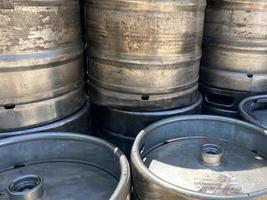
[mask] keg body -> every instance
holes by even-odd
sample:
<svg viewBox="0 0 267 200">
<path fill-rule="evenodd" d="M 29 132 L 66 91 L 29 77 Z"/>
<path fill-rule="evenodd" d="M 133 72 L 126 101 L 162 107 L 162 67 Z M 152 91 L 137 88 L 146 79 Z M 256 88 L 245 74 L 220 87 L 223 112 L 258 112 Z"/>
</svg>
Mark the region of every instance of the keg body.
<svg viewBox="0 0 267 200">
<path fill-rule="evenodd" d="M 228 199 L 234 200 L 245 199 L 249 200 L 256 199 L 265 199 L 267 195 L 266 184 L 266 175 L 264 171 L 266 170 L 267 161 L 265 156 L 267 152 L 266 145 L 266 137 L 265 130 L 258 127 L 252 124 L 230 118 L 204 115 L 192 115 L 169 118 L 160 121 L 149 126 L 140 132 L 136 139 L 132 149 L 131 155 L 134 190 L 136 198 L 142 200 L 156 199 L 163 200 L 167 199 L 171 200 L 182 199 L 194 200 L 211 199 L 221 200 Z M 259 180 L 255 184 L 255 179 Z"/>
<path fill-rule="evenodd" d="M 67 195 L 69 199 L 77 200 L 91 198 L 97 200 L 109 199 L 114 200 L 127 200 L 130 192 L 130 169 L 126 157 L 115 147 L 104 141 L 97 138 L 71 133 L 65 133 L 50 132 L 46 133 L 35 133 L 22 136 L 11 137 L 0 140 L 1 158 L 6 157 L 7 151 L 10 157 L 0 164 L 0 168 L 2 169 L 0 174 L 1 180 L 0 189 L 5 199 L 38 199 L 43 200 L 64 199 Z"/>
<path fill-rule="evenodd" d="M 90 84 L 90 90 L 92 97 L 92 101 L 96 104 L 103 106 L 110 106 L 114 108 L 132 110 L 156 110 L 169 109 L 186 106 L 196 102 L 199 71 L 199 65 L 201 54 L 201 45 L 203 33 L 204 13 L 206 2 L 202 0 L 198 1 L 191 0 L 187 1 L 128 1 L 124 0 L 108 1 L 87 0 L 87 19 L 88 57 Z"/>
<path fill-rule="evenodd" d="M 241 1 L 235 0 L 231 1 L 225 0 L 220 1 L 212 0 L 208 0 L 208 5 L 206 10 L 205 27 L 203 43 L 203 57 L 202 57 L 200 74 L 201 90 L 206 97 L 204 97 L 204 112 L 206 107 L 207 113 L 217 114 L 234 117 L 238 117 L 238 106 L 241 101 L 248 96 L 261 94 L 267 91 L 267 56 L 266 52 L 267 48 L 266 42 L 267 38 L 266 32 L 267 28 L 267 22 L 264 20 L 267 15 L 266 9 L 267 5 L 267 1 L 259 1 L 247 0 Z M 211 96 L 215 98 L 210 101 L 206 99 Z M 227 104 L 221 102 L 230 102 Z"/>
<path fill-rule="evenodd" d="M 19 130 L 3 131 L 0 130 L 0 138 L 4 138 L 12 136 L 16 136 L 28 134 L 32 133 L 47 132 L 64 132 L 77 133 L 87 135 L 91 135 L 93 134 L 91 112 L 91 108 L 89 100 L 88 100 L 84 106 L 80 109 L 72 114 L 66 117 L 53 122 L 42 125 L 40 125 L 36 127 L 27 128 Z"/>
<path fill-rule="evenodd" d="M 143 112 L 138 112 L 121 110 L 104 107 L 93 105 L 93 118 L 95 121 L 96 134 L 108 141 L 112 143 L 123 151 L 126 156 L 130 157 L 130 152 L 134 141 L 137 134 L 147 126 L 157 121 L 171 117 L 183 115 L 196 114 L 201 113 L 202 95 L 199 93 L 198 101 L 195 104 L 181 108 L 163 111 Z"/>
<path fill-rule="evenodd" d="M 36 126 L 54 121 L 65 117 L 80 109 L 85 103 L 85 98 L 83 90 L 83 79 L 82 58 L 83 48 L 81 43 L 80 32 L 79 3 L 76 1 L 40 1 L 36 2 L 26 1 L 20 1 L 4 2 L 0 3 L 0 16 L 1 20 L 0 27 L 1 34 L 0 39 L 0 108 L 1 128 L 7 130 Z"/>
<path fill-rule="evenodd" d="M 237 0 L 231 1 L 223 0 L 221 1 L 209 0 L 206 12 L 204 39 L 204 53 L 201 66 L 201 82 L 209 86 L 229 90 L 248 92 L 263 92 L 267 91 L 267 56 L 266 51 L 267 47 L 266 43 L 267 39 L 267 22 L 264 20 L 267 15 L 267 1 L 254 1 L 250 0 L 238 1 Z"/>
</svg>

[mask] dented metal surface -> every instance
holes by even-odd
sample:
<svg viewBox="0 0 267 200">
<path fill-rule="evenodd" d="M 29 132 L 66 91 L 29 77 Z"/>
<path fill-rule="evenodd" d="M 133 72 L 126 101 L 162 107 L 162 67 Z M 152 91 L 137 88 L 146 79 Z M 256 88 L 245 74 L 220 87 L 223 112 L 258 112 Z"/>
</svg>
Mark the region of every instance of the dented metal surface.
<svg viewBox="0 0 267 200">
<path fill-rule="evenodd" d="M 249 92 L 263 92 L 267 91 L 267 56 L 266 52 L 267 48 L 267 21 L 265 20 L 267 16 L 267 0 L 231 0 L 233 1 L 225 0 L 208 0 L 208 4 L 206 12 L 204 39 L 204 54 L 201 66 L 201 82 L 207 85 L 214 87 L 230 90 Z"/>
<path fill-rule="evenodd" d="M 145 200 L 150 200 L 154 199 L 161 200 L 175 200 L 179 199 L 198 200 L 258 200 L 267 198 L 267 150 L 266 146 L 267 138 L 264 129 L 245 122 L 229 118 L 203 115 L 193 115 L 189 116 L 183 116 L 166 119 L 153 124 L 140 132 L 136 139 L 131 152 L 133 180 L 134 188 L 136 199 Z"/>
<path fill-rule="evenodd" d="M 204 10 L 207 3 L 203 0 L 174 1 L 170 0 L 148 1 L 106 0 L 87 0 L 87 31 L 90 85 L 90 92 L 94 103 L 99 105 L 122 109 L 141 110 L 156 110 L 169 109 L 186 106 L 196 102 L 198 82 L 204 19 Z"/>
<path fill-rule="evenodd" d="M 83 48 L 81 43 L 80 32 L 79 2 L 74 0 L 41 0 L 37 1 L 9 0 L 0 1 L 0 104 L 0 125 L 1 129 L 14 129 L 47 123 L 67 116 L 76 111 L 85 103 L 85 97 L 82 90 L 83 84 L 83 79 L 82 58 Z"/>
</svg>

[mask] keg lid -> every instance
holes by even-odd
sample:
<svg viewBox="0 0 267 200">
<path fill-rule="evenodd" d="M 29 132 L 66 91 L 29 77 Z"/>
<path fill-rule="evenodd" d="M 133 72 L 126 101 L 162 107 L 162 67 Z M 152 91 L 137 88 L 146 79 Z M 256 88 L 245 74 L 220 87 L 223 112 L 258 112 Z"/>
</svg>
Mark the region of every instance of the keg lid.
<svg viewBox="0 0 267 200">
<path fill-rule="evenodd" d="M 133 147 L 132 154 L 132 160 L 134 172 L 140 171 L 139 178 L 136 179 L 135 191 L 137 192 L 141 189 L 138 185 L 142 184 L 146 179 L 146 184 L 152 184 L 146 188 L 157 186 L 162 190 L 160 194 L 166 198 L 170 193 L 178 195 L 171 198 L 175 199 L 180 195 L 193 197 L 197 199 L 241 199 L 249 197 L 252 198 L 267 194 L 267 150 L 266 146 L 267 138 L 263 130 L 251 124 L 229 118 L 212 116 L 198 115 L 184 116 L 166 119 L 156 123 L 143 130 L 138 136 Z"/>
<path fill-rule="evenodd" d="M 267 160 L 257 153 L 245 148 L 225 141 L 204 139 L 205 138 L 185 138 L 167 143 L 154 149 L 144 157 L 144 162 L 150 171 L 162 179 L 174 185 L 194 191 L 208 194 L 227 195 L 237 195 L 254 192 L 265 189 L 267 185 Z"/>
<path fill-rule="evenodd" d="M 119 198 L 126 199 L 128 195 L 129 179 L 129 167 L 126 158 L 118 149 L 99 139 L 75 134 L 59 133 L 61 134 L 51 133 L 39 133 L 0 140 L 0 200 L 54 200 L 65 199 L 73 200 L 92 199 L 97 200 L 110 199 L 114 200 Z"/>
<path fill-rule="evenodd" d="M 240 103 L 239 108 L 241 116 L 248 121 L 265 129 L 267 129 L 267 95 L 259 95 L 255 96 L 249 97 L 245 99 Z"/>
</svg>

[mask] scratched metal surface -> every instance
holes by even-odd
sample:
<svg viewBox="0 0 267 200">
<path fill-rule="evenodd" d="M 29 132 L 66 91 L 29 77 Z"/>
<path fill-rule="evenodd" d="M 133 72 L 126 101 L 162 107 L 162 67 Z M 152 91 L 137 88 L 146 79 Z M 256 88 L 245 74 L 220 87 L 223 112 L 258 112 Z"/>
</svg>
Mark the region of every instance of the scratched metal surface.
<svg viewBox="0 0 267 200">
<path fill-rule="evenodd" d="M 116 0 L 112 1 L 108 0 L 87 0 L 87 20 L 86 20 L 88 44 L 89 71 L 92 100 L 95 104 L 121 109 L 142 110 L 163 110 L 186 106 L 195 103 L 197 98 L 197 92 L 204 18 L 204 12 L 206 4 L 205 0 L 191 0 L 181 1 L 168 0 L 148 1 L 132 0 L 134 1 L 122 0 Z"/>
<path fill-rule="evenodd" d="M 208 4 L 206 12 L 205 24 L 204 41 L 203 45 L 204 49 L 204 54 L 201 66 L 201 82 L 213 87 L 231 90 L 251 92 L 263 92 L 267 91 L 267 70 L 266 66 L 267 62 L 267 56 L 266 52 L 267 48 L 266 42 L 267 40 L 267 22 L 266 18 L 267 14 L 267 0 L 231 0 L 233 1 L 225 0 L 207 0 Z"/>
<path fill-rule="evenodd" d="M 267 138 L 264 130 L 254 125 L 241 121 L 230 118 L 204 115 L 192 115 L 171 118 L 154 123 L 142 131 L 137 137 L 133 146 L 131 154 L 133 183 L 136 199 L 149 200 L 155 199 L 162 200 L 188 200 L 238 200 L 267 199 L 267 179 L 266 175 L 267 165 L 267 150 L 266 146 Z M 218 146 L 222 149 L 222 156 L 216 166 L 209 166 L 201 160 L 202 150 L 203 144 L 214 144 Z M 214 150 L 210 155 L 217 156 Z"/>
<path fill-rule="evenodd" d="M 254 153 L 250 150 L 227 142 L 216 140 L 210 140 L 193 138 L 191 139 L 183 139 L 168 143 L 170 144 L 163 145 L 153 150 L 146 155 L 144 163 L 152 173 L 156 174 L 159 178 L 179 187 L 193 191 L 216 195 L 239 195 L 245 193 L 250 193 L 256 191 L 264 190 L 266 188 L 267 172 L 267 160 Z M 209 168 L 203 165 L 199 160 L 201 144 L 205 144 L 204 143 L 220 145 L 224 150 L 223 159 L 223 164 L 217 167 Z"/>
<path fill-rule="evenodd" d="M 65 117 L 78 110 L 85 102 L 85 98 L 82 90 L 83 84 L 82 54 L 83 50 L 80 40 L 80 28 L 79 5 L 78 1 L 74 0 L 43 0 L 33 1 L 29 0 L 25 1 L 21 0 L 1 0 L 0 3 L 0 100 L 0 127 L 5 130 L 16 129 L 23 127 L 30 127 L 34 125 L 47 123 Z M 32 117 L 28 117 L 29 112 Z"/>
</svg>

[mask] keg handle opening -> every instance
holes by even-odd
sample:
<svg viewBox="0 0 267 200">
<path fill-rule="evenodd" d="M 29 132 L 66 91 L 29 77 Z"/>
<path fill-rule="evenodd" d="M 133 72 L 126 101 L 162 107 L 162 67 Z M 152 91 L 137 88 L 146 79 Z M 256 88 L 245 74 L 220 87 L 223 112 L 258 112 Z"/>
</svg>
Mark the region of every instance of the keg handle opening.
<svg viewBox="0 0 267 200">
<path fill-rule="evenodd" d="M 235 101 L 233 97 L 225 96 L 214 94 L 206 94 L 205 97 L 205 101 L 210 104 L 213 105 L 217 106 L 230 108 L 234 106 Z"/>
<path fill-rule="evenodd" d="M 43 195 L 44 191 L 43 184 L 44 184 L 43 179 L 42 177 L 34 175 L 24 175 L 26 176 L 22 176 L 12 181 L 7 188 L 7 194 L 9 195 L 9 199 L 12 200 L 35 200 L 40 199 Z"/>
<path fill-rule="evenodd" d="M 201 146 L 200 153 L 200 162 L 204 165 L 208 167 L 215 167 L 219 166 L 223 163 L 223 159 L 222 159 L 224 152 L 223 148 L 220 146 L 216 144 L 205 144 Z"/>
</svg>

